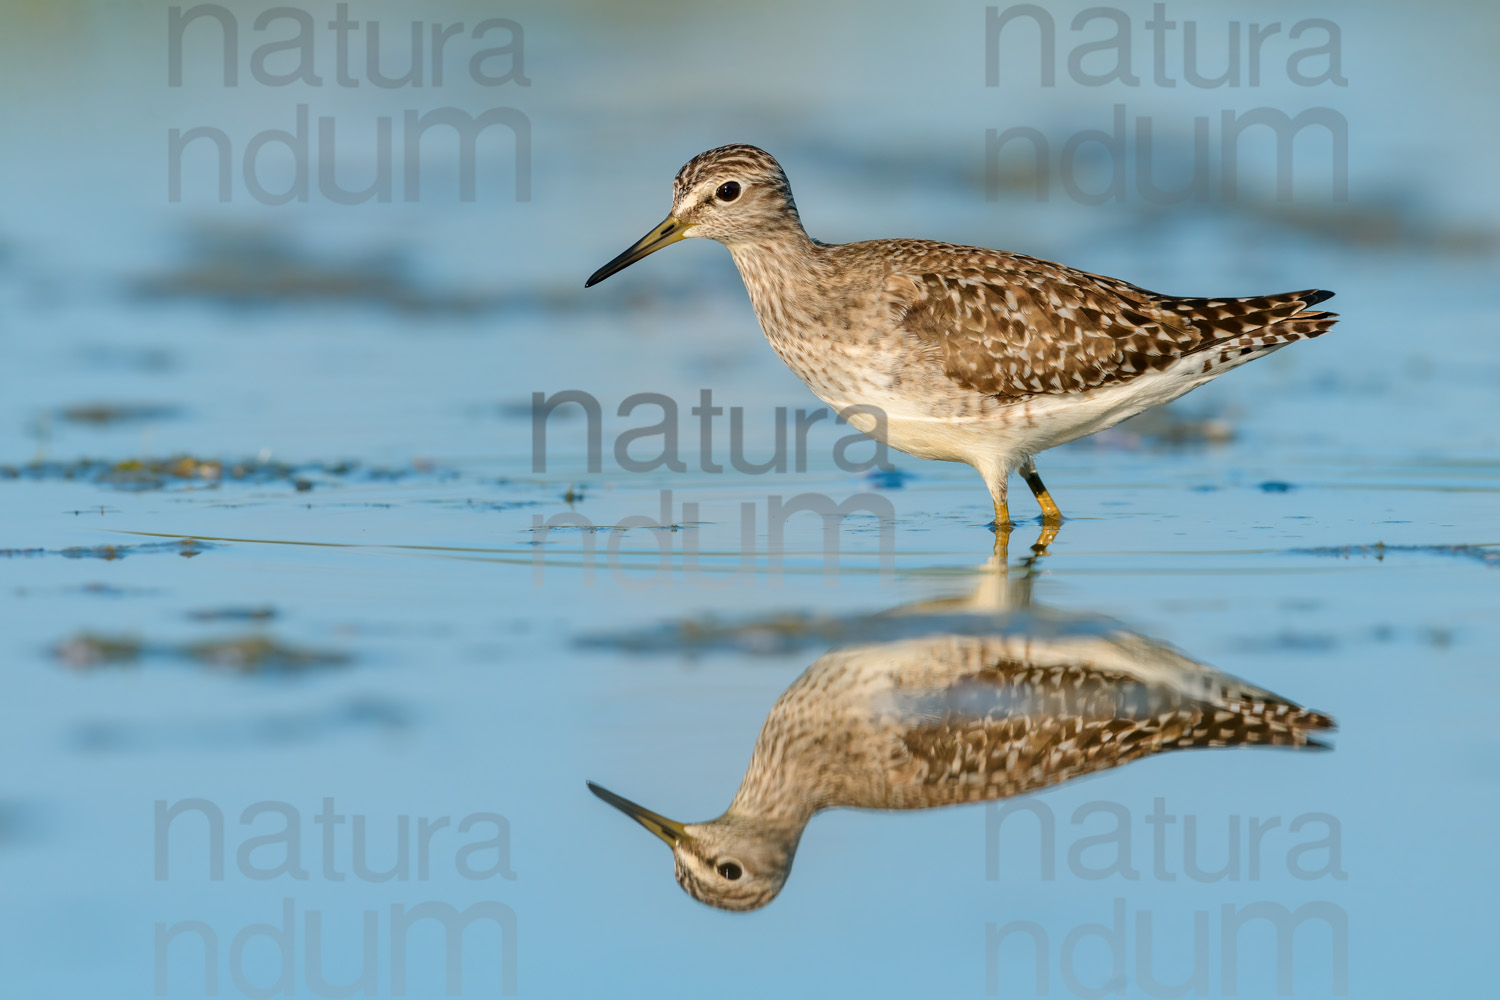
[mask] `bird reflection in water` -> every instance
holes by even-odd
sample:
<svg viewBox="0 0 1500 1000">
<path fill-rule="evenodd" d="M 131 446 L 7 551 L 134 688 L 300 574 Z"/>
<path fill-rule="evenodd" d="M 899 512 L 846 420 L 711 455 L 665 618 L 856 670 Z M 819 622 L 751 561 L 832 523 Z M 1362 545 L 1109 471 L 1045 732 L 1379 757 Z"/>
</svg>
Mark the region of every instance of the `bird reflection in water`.
<svg viewBox="0 0 1500 1000">
<path fill-rule="evenodd" d="M 859 623 L 857 638 L 821 656 L 779 697 L 764 724 L 739 790 L 722 816 L 700 823 L 678 823 L 590 782 L 589 789 L 671 845 L 677 882 L 693 897 L 714 907 L 742 911 L 764 907 L 783 889 L 803 830 L 815 813 L 828 808 L 917 809 L 994 800 L 1025 793 L 1160 753 L 1188 749 L 1254 746 L 1319 748 L 1315 733 L 1334 728 L 1332 718 L 1188 658 L 1111 620 L 1033 606 L 1030 596 L 1035 555 L 1016 572 L 1008 569 L 1000 546 L 972 592 L 961 598 L 903 606 Z M 1039 555 L 1051 539 L 1043 537 L 1032 550 Z"/>
</svg>

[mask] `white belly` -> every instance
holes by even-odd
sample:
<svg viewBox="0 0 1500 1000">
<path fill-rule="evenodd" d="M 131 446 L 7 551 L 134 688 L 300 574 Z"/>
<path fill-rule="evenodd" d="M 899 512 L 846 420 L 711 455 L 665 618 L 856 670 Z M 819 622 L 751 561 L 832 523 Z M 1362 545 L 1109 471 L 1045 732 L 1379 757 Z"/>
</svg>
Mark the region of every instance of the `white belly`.
<svg viewBox="0 0 1500 1000">
<path fill-rule="evenodd" d="M 921 458 L 964 462 L 982 469 L 1013 469 L 1026 457 L 1107 428 L 1150 407 L 1168 402 L 1252 357 L 1236 357 L 1220 364 L 1215 356 L 1211 370 L 1204 373 L 1204 355 L 1185 357 L 1165 371 L 1146 373 L 1124 383 L 1080 393 L 1045 394 L 1014 402 L 995 402 L 968 416 L 941 416 L 915 401 L 887 396 L 848 401 L 823 398 L 855 428 L 885 442 L 890 447 Z"/>
</svg>

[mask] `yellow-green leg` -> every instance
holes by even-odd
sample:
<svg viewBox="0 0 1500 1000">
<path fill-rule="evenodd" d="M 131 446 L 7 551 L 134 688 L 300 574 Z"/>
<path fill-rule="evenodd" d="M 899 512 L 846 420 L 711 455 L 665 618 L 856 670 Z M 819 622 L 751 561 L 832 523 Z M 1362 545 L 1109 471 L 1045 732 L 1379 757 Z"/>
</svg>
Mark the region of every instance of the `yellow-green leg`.
<svg viewBox="0 0 1500 1000">
<path fill-rule="evenodd" d="M 991 527 L 995 534 L 995 543 L 994 554 L 1003 558 L 1007 547 L 1010 533 L 1013 527 L 1010 517 L 1007 503 L 1008 485 L 1005 470 L 1001 467 L 978 466 L 979 470 L 984 477 L 992 497 L 994 517 Z"/>
<path fill-rule="evenodd" d="M 1038 561 L 1048 554 L 1048 546 L 1058 536 L 1059 528 L 1055 525 L 1048 525 L 1043 527 L 1036 541 L 1031 547 L 1031 554 L 1018 564 L 1021 571 L 1019 580 L 1025 581 L 1028 595 L 1030 578 L 1036 574 Z M 1011 524 L 1007 523 L 995 527 L 993 554 L 989 565 L 1003 574 L 1008 566 L 1008 547 L 1013 528 Z M 1026 601 L 1016 605 L 1026 607 Z"/>
<path fill-rule="evenodd" d="M 1003 506 L 996 508 L 996 519 L 993 526 L 994 536 L 994 544 L 993 555 L 1002 567 L 1008 559 L 1008 543 L 1013 527 Z"/>
<path fill-rule="evenodd" d="M 1007 501 L 1008 493 L 1007 471 L 1003 466 L 976 465 L 976 467 L 983 477 L 992 497 L 994 518 L 991 526 L 998 531 L 1003 528 L 1009 528 L 1011 524 Z"/>
<path fill-rule="evenodd" d="M 1021 465 L 1019 470 L 1040 506 L 1042 511 L 1044 525 L 1055 528 L 1061 524 L 1062 517 L 1061 512 L 1040 478 L 1033 461 L 1029 458 Z"/>
<path fill-rule="evenodd" d="M 1002 470 L 982 470 L 992 495 L 994 518 L 991 526 L 995 534 L 994 555 L 1004 564 L 1010 534 L 1013 527 L 1008 510 L 1006 476 Z"/>
</svg>

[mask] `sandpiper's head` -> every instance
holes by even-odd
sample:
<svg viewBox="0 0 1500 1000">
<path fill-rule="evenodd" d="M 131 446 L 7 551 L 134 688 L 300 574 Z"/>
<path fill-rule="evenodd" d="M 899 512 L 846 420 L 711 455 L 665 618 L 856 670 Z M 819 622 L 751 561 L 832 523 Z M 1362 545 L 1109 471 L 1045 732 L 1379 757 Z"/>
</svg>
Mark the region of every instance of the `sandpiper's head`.
<svg viewBox="0 0 1500 1000">
<path fill-rule="evenodd" d="M 673 851 L 675 877 L 682 888 L 700 902 L 725 910 L 746 911 L 764 907 L 780 892 L 788 876 L 800 831 L 781 831 L 729 813 L 707 823 L 685 824 L 672 821 L 590 782 L 590 790 L 669 844 Z"/>
<path fill-rule="evenodd" d="M 801 223 L 783 170 L 771 155 L 752 145 L 736 144 L 705 151 L 684 164 L 674 180 L 672 210 L 669 216 L 646 236 L 594 273 L 585 284 L 587 288 L 659 249 L 685 238 L 702 237 L 714 239 L 728 246 L 758 242 L 788 231 L 801 233 Z"/>
</svg>

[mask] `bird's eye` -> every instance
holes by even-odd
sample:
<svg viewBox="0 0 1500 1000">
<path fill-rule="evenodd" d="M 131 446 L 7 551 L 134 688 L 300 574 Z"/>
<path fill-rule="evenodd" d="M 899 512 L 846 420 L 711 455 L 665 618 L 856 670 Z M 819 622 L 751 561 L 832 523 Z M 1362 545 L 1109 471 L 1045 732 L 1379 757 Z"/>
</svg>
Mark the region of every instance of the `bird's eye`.
<svg viewBox="0 0 1500 1000">
<path fill-rule="evenodd" d="M 737 198 L 742 190 L 738 182 L 730 181 L 719 186 L 716 192 L 717 198 L 723 202 L 731 202 Z"/>
<path fill-rule="evenodd" d="M 719 875 L 728 880 L 737 880 L 742 876 L 743 872 L 741 866 L 737 863 L 733 861 L 725 861 L 720 863 L 715 867 Z"/>
</svg>

